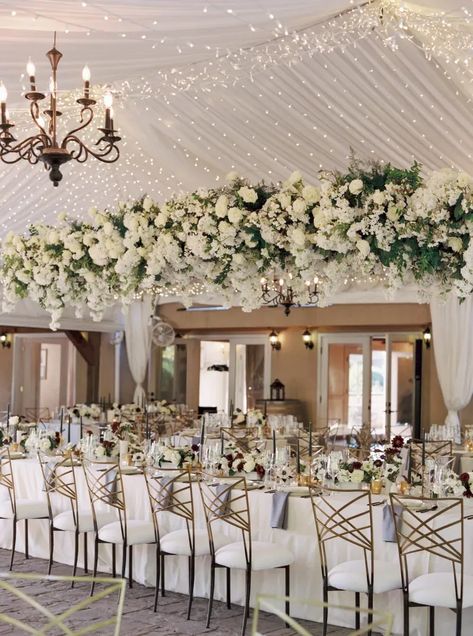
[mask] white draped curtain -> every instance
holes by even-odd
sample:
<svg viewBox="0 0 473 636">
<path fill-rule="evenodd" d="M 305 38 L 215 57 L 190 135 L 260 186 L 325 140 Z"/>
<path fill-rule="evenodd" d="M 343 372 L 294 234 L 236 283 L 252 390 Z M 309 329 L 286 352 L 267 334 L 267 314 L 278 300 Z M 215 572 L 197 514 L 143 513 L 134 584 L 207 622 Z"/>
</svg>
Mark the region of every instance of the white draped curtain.
<svg viewBox="0 0 473 636">
<path fill-rule="evenodd" d="M 469 296 L 462 303 L 454 294 L 449 294 L 446 300 L 441 298 L 433 299 L 430 304 L 432 320 L 434 349 L 437 372 L 445 404 L 448 410 L 445 424 L 455 427 L 457 440 L 459 443 L 460 423 L 458 412 L 467 406 L 473 394 L 473 296 Z"/>
<path fill-rule="evenodd" d="M 146 392 L 143 385 L 146 375 L 151 343 L 151 332 L 150 317 L 153 309 L 151 297 L 147 296 L 143 296 L 141 300 L 136 300 L 127 307 L 125 313 L 125 327 L 126 347 L 129 367 L 133 378 L 136 384 L 133 401 L 140 406 L 144 405 L 146 398 Z"/>
</svg>

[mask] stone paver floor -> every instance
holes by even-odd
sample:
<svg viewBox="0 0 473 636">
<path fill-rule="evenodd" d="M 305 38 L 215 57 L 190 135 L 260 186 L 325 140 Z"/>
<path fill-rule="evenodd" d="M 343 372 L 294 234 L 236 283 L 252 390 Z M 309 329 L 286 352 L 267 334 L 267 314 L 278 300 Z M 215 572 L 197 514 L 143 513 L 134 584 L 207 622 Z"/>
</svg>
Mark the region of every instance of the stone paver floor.
<svg viewBox="0 0 473 636">
<path fill-rule="evenodd" d="M 191 621 L 186 621 L 187 599 L 185 595 L 169 592 L 164 598 L 160 597 L 158 611 L 155 615 L 152 610 L 154 595 L 154 589 L 134 583 L 133 589 L 126 589 L 125 606 L 122 621 L 121 635 L 126 636 L 135 636 L 156 635 L 165 636 L 178 635 L 195 636 L 208 633 L 217 636 L 235 636 L 239 634 L 243 608 L 235 604 L 230 611 L 223 603 L 215 601 L 211 626 L 208 630 L 204 627 L 207 607 L 206 599 L 196 598 L 194 601 Z M 65 582 L 44 582 L 22 580 L 17 583 L 22 590 L 55 613 L 58 613 L 88 596 L 89 586 L 79 585 L 72 590 Z M 33 610 L 10 596 L 4 591 L 0 591 L 0 611 L 21 620 L 29 622 L 37 628 L 42 624 Z M 69 626 L 82 627 L 89 621 L 97 621 L 105 616 L 110 617 L 111 600 L 103 599 L 88 608 L 80 611 Z M 289 636 L 295 632 L 285 627 L 280 619 L 262 611 L 258 629 L 260 633 L 275 636 Z M 25 559 L 21 553 L 16 554 L 14 571 L 20 574 L 27 572 L 46 574 L 47 564 L 45 560 L 35 558 Z M 322 634 L 321 624 L 302 620 L 303 627 L 315 636 Z M 26 634 L 20 628 L 0 623 L 0 634 Z M 7 571 L 10 557 L 9 551 L 0 549 L 0 571 Z M 52 574 L 69 575 L 72 568 L 56 563 Z M 329 627 L 329 636 L 346 636 L 351 631 L 337 627 Z M 94 633 L 111 634 L 113 630 L 109 629 Z M 252 630 L 247 627 L 247 635 Z"/>
</svg>

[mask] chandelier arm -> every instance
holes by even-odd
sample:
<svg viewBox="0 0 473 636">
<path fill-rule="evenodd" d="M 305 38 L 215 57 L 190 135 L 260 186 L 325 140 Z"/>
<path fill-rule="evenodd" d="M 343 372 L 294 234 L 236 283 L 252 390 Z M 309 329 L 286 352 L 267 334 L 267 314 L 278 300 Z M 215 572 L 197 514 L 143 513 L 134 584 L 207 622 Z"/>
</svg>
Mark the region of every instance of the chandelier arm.
<svg viewBox="0 0 473 636">
<path fill-rule="evenodd" d="M 70 131 L 65 137 L 62 142 L 61 147 L 65 149 L 69 141 L 73 139 L 77 141 L 76 133 L 85 128 L 92 122 L 94 116 L 94 112 L 90 106 L 85 106 L 81 109 L 80 116 L 81 125 Z M 84 115 L 88 115 L 88 118 L 84 120 Z"/>
<path fill-rule="evenodd" d="M 22 159 L 26 159 L 33 164 L 37 163 L 41 154 L 43 146 L 43 141 L 42 136 L 36 135 L 28 138 L 19 143 L 15 146 L 11 147 L 5 147 L 0 149 L 0 159 L 7 164 L 12 164 L 16 163 Z"/>
<path fill-rule="evenodd" d="M 94 151 L 78 138 L 74 135 L 68 135 L 68 139 L 67 144 L 76 143 L 80 150 L 74 150 L 70 151 L 72 158 L 80 163 L 85 162 L 89 154 L 99 160 L 108 163 L 112 163 L 118 160 L 120 153 L 119 149 L 113 142 L 108 142 L 106 147 L 102 150 Z M 114 154 L 109 159 L 108 156 L 113 152 Z M 101 142 L 104 138 L 103 137 L 96 145 Z"/>
<path fill-rule="evenodd" d="M 40 109 L 37 100 L 31 102 L 30 107 L 30 113 L 32 118 L 34 122 L 41 132 L 46 140 L 49 142 L 44 146 L 50 146 L 50 140 L 49 136 L 43 126 L 39 122 L 40 113 Z"/>
</svg>

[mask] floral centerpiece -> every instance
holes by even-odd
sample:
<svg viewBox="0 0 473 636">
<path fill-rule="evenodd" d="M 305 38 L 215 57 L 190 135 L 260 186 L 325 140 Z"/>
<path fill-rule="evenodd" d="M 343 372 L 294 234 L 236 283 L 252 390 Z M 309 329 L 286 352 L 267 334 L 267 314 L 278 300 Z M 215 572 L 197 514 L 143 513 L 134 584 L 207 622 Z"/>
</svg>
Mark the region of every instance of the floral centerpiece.
<svg viewBox="0 0 473 636">
<path fill-rule="evenodd" d="M 96 420 L 100 418 L 102 410 L 101 406 L 97 404 L 75 404 L 75 405 L 67 409 L 67 413 L 70 417 L 79 418 L 92 419 Z"/>
<path fill-rule="evenodd" d="M 246 424 L 247 418 L 246 414 L 239 408 L 235 409 L 232 415 L 232 425 L 235 426 L 242 425 Z"/>
<path fill-rule="evenodd" d="M 198 445 L 175 447 L 170 445 L 156 444 L 152 452 L 155 463 L 160 467 L 178 468 L 181 469 L 189 468 L 197 464 L 199 458 L 198 453 L 199 449 Z"/>
<path fill-rule="evenodd" d="M 358 484 L 365 483 L 369 484 L 374 479 L 381 479 L 383 472 L 383 461 L 380 459 L 368 459 L 362 462 L 354 459 L 346 462 L 341 462 L 338 469 L 335 474 L 335 483 L 349 483 Z"/>
<path fill-rule="evenodd" d="M 214 470 L 223 474 L 223 475 L 232 477 L 240 474 L 248 476 L 252 475 L 260 479 L 264 477 L 265 471 L 262 461 L 261 452 L 256 449 L 250 452 L 246 452 L 233 445 L 228 445 L 224 450 L 224 454 L 215 460 L 214 466 Z"/>
<path fill-rule="evenodd" d="M 402 436 L 398 435 L 393 437 L 391 441 L 391 446 L 385 448 L 381 458 L 384 462 L 384 478 L 391 483 L 395 483 L 399 476 L 402 466 L 403 461 L 401 453 L 403 448 L 405 447 L 405 442 Z"/>
</svg>

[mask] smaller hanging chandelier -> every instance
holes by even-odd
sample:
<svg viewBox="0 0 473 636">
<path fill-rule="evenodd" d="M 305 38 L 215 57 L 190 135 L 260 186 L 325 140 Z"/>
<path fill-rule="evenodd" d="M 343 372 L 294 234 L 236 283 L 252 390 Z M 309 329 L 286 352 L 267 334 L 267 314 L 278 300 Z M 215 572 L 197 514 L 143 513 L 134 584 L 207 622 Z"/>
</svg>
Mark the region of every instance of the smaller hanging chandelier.
<svg viewBox="0 0 473 636">
<path fill-rule="evenodd" d="M 50 62 L 52 71 L 49 87 L 49 107 L 42 112 L 49 118 L 46 122 L 41 113 L 40 104 L 47 96 L 36 89 L 35 66 L 30 60 L 27 65 L 27 72 L 30 84 L 30 91 L 25 94 L 25 98 L 30 101 L 30 112 L 33 122 L 40 131 L 19 142 L 12 133 L 14 125 L 10 120 L 6 105 L 7 91 L 3 83 L 0 84 L 0 158 L 4 163 L 13 164 L 25 158 L 31 165 L 42 161 L 49 172 L 50 179 L 56 187 L 63 177 L 59 167 L 72 159 L 83 164 L 90 155 L 103 162 L 112 163 L 118 159 L 120 154 L 117 144 L 120 139 L 114 130 L 112 105 L 114 97 L 109 93 L 104 95 L 105 119 L 103 128 L 98 128 L 101 134 L 93 150 L 89 147 L 77 136 L 78 132 L 86 128 L 93 120 L 96 101 L 90 97 L 90 71 L 87 65 L 82 71 L 83 87 L 83 96 L 76 100 L 81 107 L 79 125 L 64 136 L 60 143 L 58 139 L 58 119 L 62 114 L 57 108 L 57 70 L 62 53 L 56 49 L 56 33 L 54 33 L 54 47 L 46 54 Z"/>
<path fill-rule="evenodd" d="M 263 305 L 268 306 L 276 307 L 280 306 L 284 307 L 284 312 L 287 317 L 293 307 L 301 307 L 301 303 L 297 302 L 295 298 L 294 290 L 292 286 L 292 276 L 290 273 L 287 284 L 283 278 L 275 279 L 270 283 L 264 276 L 261 280 L 261 286 Z M 307 305 L 317 305 L 319 298 L 317 284 L 318 286 L 318 278 L 314 277 L 313 282 L 308 280 L 305 283 L 307 290 Z"/>
</svg>

